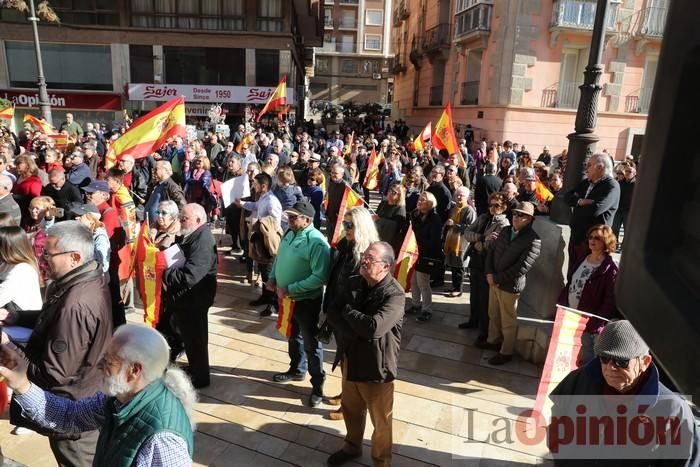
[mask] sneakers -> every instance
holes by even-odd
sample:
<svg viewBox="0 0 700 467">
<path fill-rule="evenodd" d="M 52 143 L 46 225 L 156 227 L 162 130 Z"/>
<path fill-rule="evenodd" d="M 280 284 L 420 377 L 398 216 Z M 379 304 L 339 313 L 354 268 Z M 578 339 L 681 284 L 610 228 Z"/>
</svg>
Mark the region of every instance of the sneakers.
<svg viewBox="0 0 700 467">
<path fill-rule="evenodd" d="M 339 466 L 344 464 L 348 462 L 361 456 L 361 453 L 357 453 L 355 454 L 346 452 L 342 449 L 332 454 L 328 459 L 326 463 L 330 466 Z"/>
<path fill-rule="evenodd" d="M 28 428 L 19 426 L 15 426 L 11 433 L 15 435 L 21 436 L 24 435 L 32 434 L 36 433 L 35 431 Z"/>
<path fill-rule="evenodd" d="M 310 407 L 314 408 L 320 405 L 323 400 L 323 398 L 322 391 L 317 391 L 319 390 L 314 389 L 310 395 L 308 401 L 309 408 Z"/>
<path fill-rule="evenodd" d="M 416 321 L 420 323 L 425 323 L 431 320 L 432 316 L 432 313 L 427 311 L 422 311 L 420 315 L 416 318 Z"/>
<path fill-rule="evenodd" d="M 288 371 L 289 372 L 275 374 L 273 377 L 273 382 L 284 383 L 292 381 L 303 381 L 306 375 L 303 374 L 295 373 Z"/>
<path fill-rule="evenodd" d="M 499 353 L 491 357 L 488 361 L 488 363 L 495 366 L 502 365 L 511 361 L 512 359 L 512 355 L 506 355 Z"/>
</svg>

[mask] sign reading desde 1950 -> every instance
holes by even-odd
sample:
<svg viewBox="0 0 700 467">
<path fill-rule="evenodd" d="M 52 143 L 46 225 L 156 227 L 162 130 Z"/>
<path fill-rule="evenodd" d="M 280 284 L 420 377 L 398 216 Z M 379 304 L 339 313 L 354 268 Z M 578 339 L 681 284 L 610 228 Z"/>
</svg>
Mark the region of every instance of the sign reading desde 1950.
<svg viewBox="0 0 700 467">
<path fill-rule="evenodd" d="M 187 102 L 230 103 L 265 104 L 274 91 L 275 87 L 222 86 L 153 84 L 149 83 L 129 83 L 128 88 L 128 95 L 130 100 L 145 101 L 165 101 L 183 95 Z M 294 100 L 294 92 L 293 88 L 287 88 L 287 102 L 291 104 Z"/>
</svg>

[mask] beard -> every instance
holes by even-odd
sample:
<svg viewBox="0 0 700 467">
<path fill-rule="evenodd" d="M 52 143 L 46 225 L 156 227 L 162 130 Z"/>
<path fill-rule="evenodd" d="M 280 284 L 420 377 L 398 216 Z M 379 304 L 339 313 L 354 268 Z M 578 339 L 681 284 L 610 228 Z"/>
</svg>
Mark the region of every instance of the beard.
<svg viewBox="0 0 700 467">
<path fill-rule="evenodd" d="M 104 377 L 103 384 L 103 392 L 111 397 L 116 397 L 127 394 L 132 390 L 126 380 L 126 368 L 122 368 L 118 374 Z"/>
</svg>

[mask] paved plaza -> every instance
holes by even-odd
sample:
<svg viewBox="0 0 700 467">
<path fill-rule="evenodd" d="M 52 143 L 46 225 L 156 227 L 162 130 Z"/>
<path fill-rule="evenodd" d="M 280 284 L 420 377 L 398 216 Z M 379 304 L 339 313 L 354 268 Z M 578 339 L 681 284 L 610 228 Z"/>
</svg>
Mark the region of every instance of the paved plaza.
<svg viewBox="0 0 700 467">
<path fill-rule="evenodd" d="M 514 432 L 519 426 L 515 421 L 520 410 L 532 406 L 540 369 L 519 359 L 498 368 L 489 366 L 486 361 L 493 353 L 474 348 L 475 332 L 460 330 L 456 327 L 468 314 L 468 293 L 457 299 L 448 299 L 435 291 L 436 306 L 433 321 L 419 325 L 410 315 L 405 320 L 394 406 L 394 466 L 439 465 L 498 466 L 537 465 L 546 451 L 542 445 L 529 446 L 520 442 Z M 304 406 L 310 390 L 309 381 L 280 385 L 271 381 L 273 373 L 288 370 L 287 343 L 275 328 L 275 319 L 261 317 L 247 302 L 258 296 L 260 289 L 244 283 L 245 269 L 243 264 L 225 253 L 228 248 L 221 247 L 217 301 L 209 314 L 209 345 L 212 367 L 212 385 L 200 392 L 200 400 L 196 408 L 195 465 L 324 466 L 327 456 L 341 446 L 345 428 L 343 422 L 330 420 L 327 415 L 336 407 L 324 404 L 314 409 Z M 46 439 L 36 434 L 18 436 L 12 434 L 6 413 L 0 423 L 0 441 L 5 456 L 27 466 L 56 466 Z M 328 375 L 325 390 L 327 396 L 338 395 L 341 386 L 340 371 L 330 372 L 335 350 L 332 343 L 324 355 Z M 372 429 L 368 419 L 364 454 L 355 465 L 371 465 L 369 441 Z M 130 321 L 140 321 L 141 314 L 129 315 Z"/>
</svg>

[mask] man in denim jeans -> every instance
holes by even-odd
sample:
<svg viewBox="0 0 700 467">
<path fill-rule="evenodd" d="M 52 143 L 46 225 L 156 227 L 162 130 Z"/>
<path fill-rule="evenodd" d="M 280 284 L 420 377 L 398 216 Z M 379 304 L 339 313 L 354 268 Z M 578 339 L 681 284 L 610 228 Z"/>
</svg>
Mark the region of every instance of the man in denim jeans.
<svg viewBox="0 0 700 467">
<path fill-rule="evenodd" d="M 315 211 L 309 201 L 301 200 L 286 212 L 288 217 L 289 229 L 285 234 L 279 247 L 266 288 L 275 293 L 280 300 L 288 296 L 294 299 L 291 334 L 288 341 L 288 350 L 291 361 L 289 371 L 273 375 L 274 382 L 303 381 L 307 368 L 311 376 L 312 392 L 309 399 L 309 405 L 316 408 L 323 400 L 323 385 L 325 378 L 323 367 L 323 349 L 318 337 L 318 323 L 322 300 L 323 287 L 326 281 L 330 260 L 330 247 L 321 232 L 314 227 L 313 222 Z"/>
</svg>

